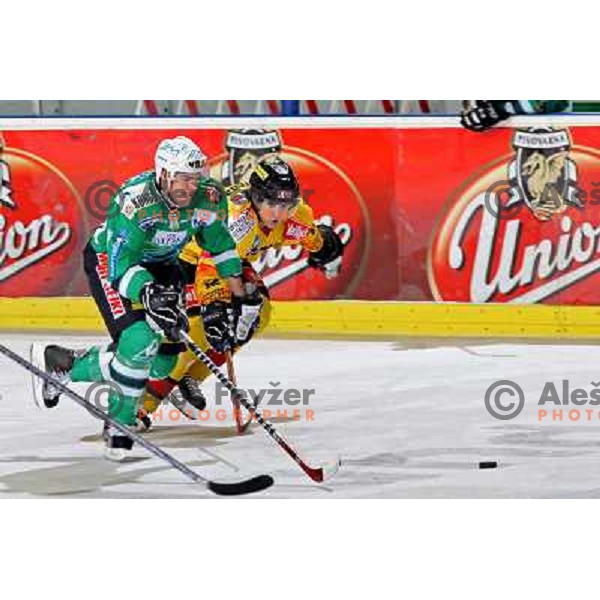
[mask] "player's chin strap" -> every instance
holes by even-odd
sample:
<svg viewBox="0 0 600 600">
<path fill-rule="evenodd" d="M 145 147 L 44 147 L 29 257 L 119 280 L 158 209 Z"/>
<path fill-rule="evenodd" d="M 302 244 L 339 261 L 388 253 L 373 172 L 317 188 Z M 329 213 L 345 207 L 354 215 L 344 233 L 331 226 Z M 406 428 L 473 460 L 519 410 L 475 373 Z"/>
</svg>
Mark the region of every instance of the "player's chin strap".
<svg viewBox="0 0 600 600">
<path fill-rule="evenodd" d="M 223 386 L 229 390 L 233 397 L 237 398 L 243 407 L 251 413 L 253 417 L 263 428 L 277 443 L 300 467 L 314 482 L 322 482 L 336 474 L 341 464 L 341 459 L 334 460 L 322 467 L 310 467 L 306 462 L 302 460 L 298 454 L 284 438 L 278 433 L 273 425 L 264 419 L 260 412 L 245 397 L 241 390 L 234 385 L 221 371 L 210 358 L 191 338 L 188 333 L 182 331 L 180 339 L 186 343 L 188 347 L 196 357 L 200 361 L 214 374 Z"/>
<path fill-rule="evenodd" d="M 97 407 L 50 375 L 39 369 L 4 345 L 0 344 L 0 352 L 20 365 L 34 375 L 41 378 L 55 386 L 60 392 L 69 397 L 92 414 L 110 425 L 157 457 L 163 460 L 196 483 L 202 483 L 212 492 L 221 495 L 237 495 L 260 491 L 272 486 L 274 482 L 270 475 L 261 475 L 237 482 L 223 483 L 214 482 L 194 471 L 158 446 L 148 441 L 143 437 L 116 421 Z"/>
</svg>

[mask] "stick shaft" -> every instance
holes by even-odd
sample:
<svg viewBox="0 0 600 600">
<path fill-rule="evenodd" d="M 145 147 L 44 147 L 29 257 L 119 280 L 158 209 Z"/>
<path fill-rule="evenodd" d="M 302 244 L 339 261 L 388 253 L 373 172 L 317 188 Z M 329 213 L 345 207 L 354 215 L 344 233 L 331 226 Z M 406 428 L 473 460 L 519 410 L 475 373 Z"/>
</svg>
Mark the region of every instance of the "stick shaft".
<svg viewBox="0 0 600 600">
<path fill-rule="evenodd" d="M 50 383 L 58 389 L 64 394 L 98 418 L 108 423 L 112 426 L 147 450 L 147 451 L 170 464 L 170 465 L 195 482 L 209 483 L 209 480 L 203 477 L 191 469 L 171 455 L 118 422 L 65 385 L 39 369 L 17 354 L 2 344 L 0 344 L 0 352 L 16 362 L 30 372 Z"/>
<path fill-rule="evenodd" d="M 234 410 L 234 417 L 238 434 L 242 433 L 244 430 L 242 419 L 240 402 L 238 397 L 231 392 L 230 395 Z M 234 386 L 237 386 L 237 382 L 233 360 L 232 351 L 227 351 L 226 356 L 227 370 L 229 379 L 232 381 Z"/>
<path fill-rule="evenodd" d="M 215 375 L 222 385 L 228 389 L 233 397 L 237 397 L 239 401 L 249 412 L 253 412 L 254 418 L 277 443 L 302 469 L 312 479 L 322 481 L 322 469 L 314 469 L 307 465 L 285 439 L 280 435 L 272 424 L 264 419 L 261 413 L 249 402 L 235 385 L 224 374 L 214 363 L 210 358 L 191 338 L 188 333 L 182 332 L 181 337 L 199 360 Z M 321 475 L 316 475 L 317 470 Z"/>
</svg>

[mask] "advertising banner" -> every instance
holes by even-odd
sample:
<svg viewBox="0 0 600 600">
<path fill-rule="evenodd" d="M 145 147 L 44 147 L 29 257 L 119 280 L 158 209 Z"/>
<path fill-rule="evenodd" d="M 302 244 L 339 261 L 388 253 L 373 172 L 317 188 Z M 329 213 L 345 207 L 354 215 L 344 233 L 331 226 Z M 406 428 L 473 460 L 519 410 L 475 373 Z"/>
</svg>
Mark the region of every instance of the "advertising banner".
<svg viewBox="0 0 600 600">
<path fill-rule="evenodd" d="M 3 130 L 0 136 L 0 296 L 76 296 L 89 294 L 80 255 L 92 231 L 104 218 L 110 198 L 128 178 L 153 168 L 154 151 L 162 139 L 184 134 L 197 142 L 210 159 L 211 175 L 227 185 L 243 182 L 262 156 L 276 152 L 292 164 L 300 180 L 302 194 L 320 221 L 333 224 L 346 245 L 340 277 L 328 281 L 321 272 L 308 268 L 300 247 L 271 249 L 254 265 L 269 286 L 274 299 L 358 299 L 375 300 L 600 304 L 600 126 L 536 127 L 502 128 L 479 135 L 456 127 L 392 127 L 244 129 L 127 129 Z"/>
<path fill-rule="evenodd" d="M 530 127 L 519 129 L 502 129 L 474 137 L 469 132 L 436 130 L 427 132 L 408 131 L 403 134 L 405 157 L 399 185 L 407 193 L 399 202 L 409 208 L 412 231 L 406 232 L 401 247 L 402 259 L 417 269 L 402 275 L 401 294 L 404 299 L 486 303 L 491 302 L 573 304 L 600 304 L 600 255 L 600 129 L 596 127 Z M 418 260 L 407 259 L 413 246 L 421 251 Z M 425 162 L 425 155 L 435 158 Z"/>
<path fill-rule="evenodd" d="M 275 299 L 327 299 L 359 295 L 389 297 L 397 290 L 396 272 L 388 269 L 397 260 L 393 205 L 395 194 L 393 178 L 396 148 L 394 131 L 361 129 L 352 131 L 326 130 L 148 130 L 101 130 L 37 131 L 4 131 L 0 156 L 1 183 L 0 210 L 0 296 L 55 296 L 88 294 L 81 264 L 82 251 L 92 231 L 104 219 L 110 198 L 128 178 L 153 168 L 154 151 L 163 138 L 185 135 L 197 142 L 210 159 L 211 174 L 226 185 L 243 181 L 264 154 L 276 152 L 291 163 L 299 178 L 303 195 L 319 219 L 334 226 L 346 245 L 343 271 L 336 280 L 327 280 L 321 273 L 307 267 L 300 248 L 271 249 L 255 266 L 269 286 Z"/>
</svg>

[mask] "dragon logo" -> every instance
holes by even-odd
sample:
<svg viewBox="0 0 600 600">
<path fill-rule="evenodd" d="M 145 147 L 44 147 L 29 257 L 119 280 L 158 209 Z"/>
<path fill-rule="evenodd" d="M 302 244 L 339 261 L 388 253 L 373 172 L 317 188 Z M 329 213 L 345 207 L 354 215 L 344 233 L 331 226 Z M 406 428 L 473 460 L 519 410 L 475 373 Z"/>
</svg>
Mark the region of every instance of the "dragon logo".
<svg viewBox="0 0 600 600">
<path fill-rule="evenodd" d="M 259 162 L 269 155 L 278 153 L 282 147 L 282 141 L 278 132 L 273 130 L 246 129 L 238 131 L 234 130 L 228 132 L 225 144 L 229 159 L 223 163 L 221 178 L 224 185 L 247 184 L 250 176 Z"/>
<path fill-rule="evenodd" d="M 564 212 L 569 204 L 579 207 L 583 206 L 577 197 L 577 169 L 575 163 L 569 156 L 571 141 L 569 133 L 566 129 L 556 130 L 549 127 L 516 131 L 513 140 L 513 147 L 516 151 L 515 159 L 509 165 L 509 178 L 512 189 L 512 196 L 507 203 L 507 207 L 524 201 L 535 217 L 542 221 L 551 219 L 554 215 Z"/>
</svg>

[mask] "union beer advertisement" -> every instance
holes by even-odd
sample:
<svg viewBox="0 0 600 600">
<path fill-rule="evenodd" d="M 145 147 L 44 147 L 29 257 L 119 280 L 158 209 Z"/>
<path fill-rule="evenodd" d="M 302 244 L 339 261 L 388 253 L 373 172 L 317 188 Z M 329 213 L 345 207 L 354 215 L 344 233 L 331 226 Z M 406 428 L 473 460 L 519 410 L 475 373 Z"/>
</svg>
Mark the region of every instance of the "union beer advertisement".
<svg viewBox="0 0 600 600">
<path fill-rule="evenodd" d="M 243 185 L 260 160 L 276 153 L 290 163 L 298 176 L 302 197 L 312 207 L 317 221 L 334 226 L 346 247 L 339 276 L 328 280 L 322 272 L 308 267 L 306 254 L 300 245 L 269 249 L 253 264 L 275 299 L 349 299 L 492 303 L 598 304 L 600 295 L 600 127 L 545 127 L 542 122 L 537 127 L 501 128 L 479 135 L 457 128 L 309 128 L 255 128 L 156 130 L 102 130 L 2 131 L 0 138 L 0 294 L 4 296 L 73 296 L 89 294 L 81 266 L 81 253 L 91 233 L 105 218 L 110 199 L 128 178 L 153 168 L 153 155 L 160 140 L 182 134 L 195 141 L 209 158 L 210 174 L 227 188 Z"/>
</svg>

